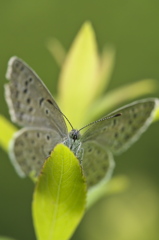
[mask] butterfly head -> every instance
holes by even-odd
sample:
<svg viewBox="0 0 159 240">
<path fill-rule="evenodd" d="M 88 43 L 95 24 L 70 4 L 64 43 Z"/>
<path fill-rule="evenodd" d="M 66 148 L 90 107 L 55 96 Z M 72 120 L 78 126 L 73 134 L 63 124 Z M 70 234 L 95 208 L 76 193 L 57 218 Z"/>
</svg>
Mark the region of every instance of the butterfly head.
<svg viewBox="0 0 159 240">
<path fill-rule="evenodd" d="M 79 130 L 76 129 L 72 129 L 69 134 L 69 137 L 75 141 L 80 139 L 80 135 L 81 137 Z"/>
</svg>

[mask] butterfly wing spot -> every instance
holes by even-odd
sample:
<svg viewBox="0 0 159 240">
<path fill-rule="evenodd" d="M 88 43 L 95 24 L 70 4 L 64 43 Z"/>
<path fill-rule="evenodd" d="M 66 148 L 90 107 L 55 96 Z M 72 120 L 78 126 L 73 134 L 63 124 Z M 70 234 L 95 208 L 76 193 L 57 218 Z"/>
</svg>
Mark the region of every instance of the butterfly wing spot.
<svg viewBox="0 0 159 240">
<path fill-rule="evenodd" d="M 113 121 L 113 125 L 115 126 L 116 125 L 117 119 L 114 118 Z"/>
<path fill-rule="evenodd" d="M 88 149 L 88 152 L 92 152 L 92 148 L 90 146 Z"/>
<path fill-rule="evenodd" d="M 41 106 L 43 101 L 44 101 L 44 98 L 40 98 L 39 103 L 40 107 Z"/>
<path fill-rule="evenodd" d="M 33 107 L 30 107 L 28 110 L 28 112 L 32 112 L 33 111 Z"/>
<path fill-rule="evenodd" d="M 47 99 L 47 102 L 51 104 L 52 105 L 53 105 L 52 101 L 49 99 Z"/>
<path fill-rule="evenodd" d="M 28 90 L 26 87 L 23 91 L 24 95 L 25 94 L 29 91 Z"/>
<path fill-rule="evenodd" d="M 50 136 L 48 135 L 46 135 L 46 139 L 49 140 L 50 140 Z"/>
<path fill-rule="evenodd" d="M 29 82 L 33 82 L 33 78 L 31 77 L 29 77 Z"/>
<path fill-rule="evenodd" d="M 20 71 L 23 71 L 24 70 L 24 66 L 21 66 Z"/>
<path fill-rule="evenodd" d="M 26 100 L 27 104 L 30 104 L 31 100 L 32 99 L 28 98 Z"/>
<path fill-rule="evenodd" d="M 25 86 L 28 86 L 28 82 L 29 83 L 26 79 L 25 84 Z"/>
<path fill-rule="evenodd" d="M 102 132 L 105 132 L 107 129 L 107 127 L 104 127 L 102 130 Z"/>
<path fill-rule="evenodd" d="M 40 138 L 40 134 L 41 133 L 37 132 L 37 138 Z"/>
<path fill-rule="evenodd" d="M 45 109 L 45 113 L 48 115 L 49 114 L 49 110 L 47 109 Z"/>
</svg>

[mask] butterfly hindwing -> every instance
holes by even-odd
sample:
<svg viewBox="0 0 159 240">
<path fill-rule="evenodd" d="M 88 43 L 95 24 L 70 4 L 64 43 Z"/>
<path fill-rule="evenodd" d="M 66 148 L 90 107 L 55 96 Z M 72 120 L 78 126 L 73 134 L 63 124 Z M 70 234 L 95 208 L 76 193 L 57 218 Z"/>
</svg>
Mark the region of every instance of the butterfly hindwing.
<svg viewBox="0 0 159 240">
<path fill-rule="evenodd" d="M 105 148 L 94 141 L 86 141 L 82 146 L 84 153 L 82 161 L 82 166 L 84 174 L 85 175 L 88 188 L 93 186 L 100 182 L 101 180 L 105 180 L 110 178 L 111 175 L 114 168 L 114 162 L 113 157 L 110 151 L 109 151 Z"/>
<path fill-rule="evenodd" d="M 15 134 L 11 142 L 10 147 L 10 154 L 11 160 L 13 164 L 19 175 L 23 177 L 23 176 L 28 175 L 32 172 L 35 177 L 38 176 L 41 170 L 45 160 L 51 153 L 51 152 L 55 146 L 57 144 L 62 141 L 62 139 L 58 133 L 54 130 L 52 130 L 45 128 L 23 128 Z"/>
</svg>

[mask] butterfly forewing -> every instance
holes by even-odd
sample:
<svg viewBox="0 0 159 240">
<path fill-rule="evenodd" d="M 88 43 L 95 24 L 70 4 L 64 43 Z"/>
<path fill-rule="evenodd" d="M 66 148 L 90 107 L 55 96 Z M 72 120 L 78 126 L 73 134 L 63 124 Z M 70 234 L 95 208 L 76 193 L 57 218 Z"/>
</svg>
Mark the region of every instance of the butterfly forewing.
<svg viewBox="0 0 159 240">
<path fill-rule="evenodd" d="M 145 100 L 141 100 L 125 106 L 119 109 L 108 115 L 109 116 L 119 113 L 121 113 L 121 116 L 116 117 L 104 120 L 105 121 L 100 121 L 92 126 L 86 131 L 82 137 L 81 141 L 82 141 L 83 145 L 88 141 L 93 140 L 108 149 L 113 153 L 119 153 L 123 151 L 128 148 L 131 144 L 137 140 L 140 136 L 147 128 L 150 124 L 153 119 L 154 112 L 159 105 L 158 99 L 147 99 Z"/>
<path fill-rule="evenodd" d="M 5 89 L 6 100 L 8 104 L 12 120 L 21 126 L 32 126 L 47 127 L 52 129 L 56 129 L 60 136 L 67 136 L 67 130 L 65 122 L 57 104 L 46 87 L 40 79 L 30 67 L 20 59 L 16 57 L 12 57 L 9 62 L 6 76 L 8 80 L 10 80 L 9 84 L 6 84 Z"/>
</svg>

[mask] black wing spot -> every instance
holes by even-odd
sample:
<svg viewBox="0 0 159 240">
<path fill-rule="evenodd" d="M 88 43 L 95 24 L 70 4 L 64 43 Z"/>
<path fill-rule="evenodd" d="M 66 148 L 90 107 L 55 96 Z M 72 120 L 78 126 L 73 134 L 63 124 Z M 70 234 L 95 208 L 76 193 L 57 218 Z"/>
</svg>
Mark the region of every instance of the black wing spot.
<svg viewBox="0 0 159 240">
<path fill-rule="evenodd" d="M 32 159 L 33 161 L 37 159 L 36 158 L 35 156 L 32 156 Z"/>
<path fill-rule="evenodd" d="M 26 87 L 23 91 L 23 93 L 27 93 L 28 89 Z"/>
<path fill-rule="evenodd" d="M 102 132 L 105 132 L 107 128 L 108 127 L 104 127 L 102 130 Z"/>
<path fill-rule="evenodd" d="M 39 101 L 40 107 L 41 105 L 44 100 L 44 98 L 41 98 Z"/>
<path fill-rule="evenodd" d="M 20 67 L 19 66 L 19 62 L 16 62 L 15 65 L 16 68 Z"/>
<path fill-rule="evenodd" d="M 26 87 L 28 85 L 28 81 L 26 79 L 25 83 Z"/>
<path fill-rule="evenodd" d="M 92 148 L 90 148 L 89 147 L 88 152 L 92 152 Z"/>
<path fill-rule="evenodd" d="M 40 133 L 38 131 L 37 133 L 37 137 L 39 138 L 40 137 Z"/>
<path fill-rule="evenodd" d="M 23 71 L 24 70 L 24 66 L 21 66 L 20 71 Z"/>
<path fill-rule="evenodd" d="M 52 101 L 49 99 L 47 99 L 48 102 L 52 105 L 53 105 Z"/>
<path fill-rule="evenodd" d="M 116 124 L 116 119 L 114 117 L 113 123 L 115 127 Z"/>
<path fill-rule="evenodd" d="M 32 112 L 33 110 L 33 108 L 31 106 L 29 109 L 29 112 Z"/>
<path fill-rule="evenodd" d="M 26 102 L 29 104 L 31 101 L 31 99 L 29 98 L 27 98 Z"/>
<path fill-rule="evenodd" d="M 32 82 L 33 80 L 33 78 L 31 77 L 29 77 L 29 82 Z"/>
<path fill-rule="evenodd" d="M 50 136 L 48 135 L 46 136 L 47 140 L 50 140 Z"/>
<path fill-rule="evenodd" d="M 135 119 L 137 116 L 137 114 L 135 112 L 133 116 Z"/>
<path fill-rule="evenodd" d="M 45 110 L 46 114 L 49 114 L 49 110 L 47 109 Z"/>
</svg>

